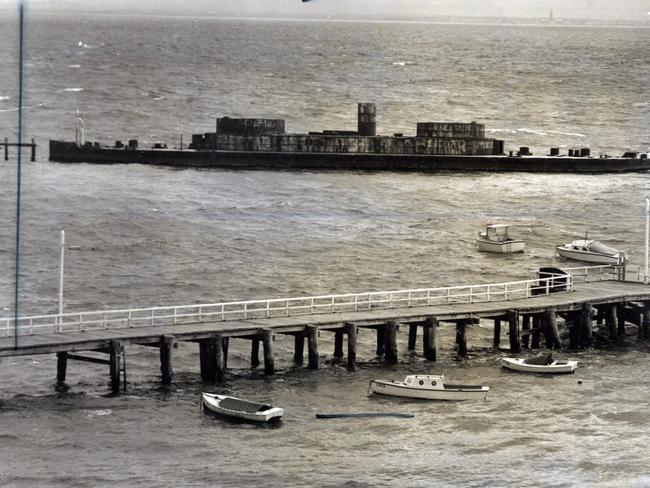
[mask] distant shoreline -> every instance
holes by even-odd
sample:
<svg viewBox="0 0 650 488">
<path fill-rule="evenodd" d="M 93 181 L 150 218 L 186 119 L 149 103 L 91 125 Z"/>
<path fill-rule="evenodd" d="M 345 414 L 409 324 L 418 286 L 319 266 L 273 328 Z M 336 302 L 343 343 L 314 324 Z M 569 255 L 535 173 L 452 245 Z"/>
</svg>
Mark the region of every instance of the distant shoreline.
<svg viewBox="0 0 650 488">
<path fill-rule="evenodd" d="M 375 18 L 333 17 L 320 18 L 300 17 L 273 17 L 201 15 L 190 14 L 184 15 L 165 13 L 119 13 L 107 11 L 66 11 L 35 10 L 26 12 L 34 17 L 77 17 L 100 16 L 119 18 L 177 19 L 237 21 L 272 22 L 302 22 L 325 23 L 367 23 L 371 24 L 460 25 L 486 25 L 544 27 L 589 27 L 612 28 L 650 28 L 650 18 L 637 22 L 622 20 L 599 20 L 572 18 L 561 18 L 551 21 L 541 18 L 488 17 L 436 16 L 423 19 L 405 18 L 400 19 L 392 18 Z M 12 22 L 10 16 L 3 19 Z"/>
</svg>

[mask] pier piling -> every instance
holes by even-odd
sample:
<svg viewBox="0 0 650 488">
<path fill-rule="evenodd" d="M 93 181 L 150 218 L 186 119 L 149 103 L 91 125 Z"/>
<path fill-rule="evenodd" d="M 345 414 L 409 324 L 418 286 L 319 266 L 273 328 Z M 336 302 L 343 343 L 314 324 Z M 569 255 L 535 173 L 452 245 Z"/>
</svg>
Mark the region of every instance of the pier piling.
<svg viewBox="0 0 650 488">
<path fill-rule="evenodd" d="M 581 311 L 580 329 L 581 329 L 579 334 L 581 347 L 591 347 L 592 343 L 593 331 L 593 327 L 592 323 L 593 317 L 593 305 L 590 303 L 585 303 Z"/>
<path fill-rule="evenodd" d="M 348 348 L 347 365 L 348 370 L 353 371 L 357 369 L 356 362 L 357 331 L 356 325 L 352 323 L 347 323 L 345 326 L 345 330 L 347 334 L 347 346 Z"/>
<path fill-rule="evenodd" d="M 306 325 L 306 331 L 308 342 L 308 368 L 314 370 L 318 369 L 318 328 L 313 325 Z"/>
<path fill-rule="evenodd" d="M 604 311 L 606 324 L 609 331 L 610 340 L 615 341 L 617 338 L 617 332 L 616 325 L 617 327 L 616 306 L 614 305 L 608 305 Z"/>
<path fill-rule="evenodd" d="M 256 368 L 260 365 L 259 354 L 259 344 L 260 340 L 258 337 L 254 337 L 251 341 L 251 366 L 252 368 Z"/>
<path fill-rule="evenodd" d="M 386 334 L 385 326 L 376 326 L 376 337 L 377 341 L 376 356 L 380 356 L 384 355 L 385 351 L 385 341 L 386 343 L 385 332 Z"/>
<path fill-rule="evenodd" d="M 224 351 L 224 338 L 218 333 L 215 337 L 215 345 L 214 349 L 215 353 L 214 357 L 215 371 L 215 378 L 216 382 L 223 382 L 225 377 L 226 365 L 226 361 Z"/>
<path fill-rule="evenodd" d="M 340 329 L 335 331 L 334 346 L 334 358 L 339 359 L 343 357 L 343 350 L 344 330 Z"/>
<path fill-rule="evenodd" d="M 433 317 L 429 317 L 424 321 L 423 328 L 423 353 L 426 360 L 433 361 L 437 361 L 436 335 L 437 319 Z"/>
<path fill-rule="evenodd" d="M 302 365 L 304 361 L 304 350 L 305 334 L 301 332 L 294 335 L 294 363 L 298 365 Z"/>
<path fill-rule="evenodd" d="M 176 344 L 174 336 L 167 335 L 163 335 L 160 342 L 160 359 L 161 379 L 163 385 L 168 385 L 172 383 L 173 369 L 173 350 L 176 346 Z"/>
<path fill-rule="evenodd" d="M 123 370 L 121 366 L 124 360 L 124 346 L 117 340 L 111 340 L 109 350 L 109 366 L 111 389 L 113 393 L 119 393 L 120 387 L 120 374 Z M 126 389 L 126 381 L 124 381 L 124 389 Z"/>
<path fill-rule="evenodd" d="M 542 327 L 542 317 L 538 315 L 533 315 L 532 319 L 531 342 L 531 349 L 540 349 L 540 335 Z"/>
<path fill-rule="evenodd" d="M 531 315 L 523 315 L 522 326 L 521 344 L 524 349 L 529 349 L 530 335 L 530 329 Z"/>
<path fill-rule="evenodd" d="M 397 344 L 397 329 L 398 327 L 396 321 L 390 321 L 386 324 L 385 333 L 385 362 L 388 364 L 396 364 L 397 362 L 398 351 Z"/>
<path fill-rule="evenodd" d="M 202 380 L 211 383 L 215 382 L 217 374 L 216 369 L 216 360 L 217 340 L 214 338 L 209 338 L 207 339 L 203 339 L 199 341 L 200 372 Z"/>
<path fill-rule="evenodd" d="M 545 324 L 547 343 L 547 348 L 552 349 L 561 349 L 561 344 L 560 337 L 557 322 L 557 318 L 555 309 L 548 309 L 545 313 Z"/>
<path fill-rule="evenodd" d="M 494 349 L 499 348 L 500 344 L 501 328 L 501 319 L 495 319 L 494 322 L 494 334 L 493 345 Z"/>
<path fill-rule="evenodd" d="M 67 351 L 56 352 L 57 360 L 57 377 L 56 381 L 57 389 L 61 387 L 65 384 L 67 367 L 68 355 Z"/>
<path fill-rule="evenodd" d="M 413 351 L 416 349 L 417 335 L 417 328 L 418 328 L 417 324 L 409 324 L 408 348 L 409 351 Z"/>
<path fill-rule="evenodd" d="M 626 304 L 623 302 L 616 305 L 616 311 L 615 309 L 617 320 L 617 334 L 622 340 L 625 336 L 625 310 Z"/>
<path fill-rule="evenodd" d="M 273 333 L 271 329 L 264 329 L 262 333 L 262 337 L 264 354 L 264 370 L 265 374 L 270 375 L 274 374 L 274 364 L 273 341 Z"/>
<path fill-rule="evenodd" d="M 467 357 L 466 331 L 466 320 L 457 320 L 456 323 L 456 341 L 458 348 L 458 357 L 462 359 Z"/>
<path fill-rule="evenodd" d="M 521 348 L 520 345 L 519 315 L 519 313 L 517 310 L 509 310 L 508 313 L 509 333 L 510 351 L 513 353 L 519 353 Z"/>
</svg>

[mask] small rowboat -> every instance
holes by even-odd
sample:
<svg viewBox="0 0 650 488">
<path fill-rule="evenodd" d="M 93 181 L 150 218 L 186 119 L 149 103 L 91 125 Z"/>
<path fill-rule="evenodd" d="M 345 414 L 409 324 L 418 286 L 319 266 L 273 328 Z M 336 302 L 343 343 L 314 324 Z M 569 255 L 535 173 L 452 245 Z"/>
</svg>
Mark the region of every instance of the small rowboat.
<svg viewBox="0 0 650 488">
<path fill-rule="evenodd" d="M 265 404 L 241 399 L 229 396 L 206 393 L 202 393 L 202 403 L 204 407 L 213 412 L 230 417 L 256 422 L 267 422 L 273 419 L 279 419 L 285 411 L 281 408 Z"/>
<path fill-rule="evenodd" d="M 453 385 L 444 383 L 444 375 L 409 375 L 402 381 L 374 380 L 370 381 L 369 390 L 373 393 L 408 398 L 435 400 L 459 400 L 486 399 L 490 388 L 486 386 L 468 385 Z"/>
<path fill-rule="evenodd" d="M 558 361 L 554 360 L 551 353 L 536 356 L 532 358 L 521 359 L 511 358 L 502 358 L 501 363 L 502 367 L 520 372 L 539 373 L 554 374 L 571 373 L 575 371 L 577 367 L 577 361 Z"/>
</svg>

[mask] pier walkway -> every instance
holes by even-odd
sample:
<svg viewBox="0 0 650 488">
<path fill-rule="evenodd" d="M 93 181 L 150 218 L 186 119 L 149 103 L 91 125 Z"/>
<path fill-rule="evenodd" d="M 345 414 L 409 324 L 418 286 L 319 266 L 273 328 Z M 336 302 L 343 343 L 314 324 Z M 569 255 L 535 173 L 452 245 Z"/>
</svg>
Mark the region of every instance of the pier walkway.
<svg viewBox="0 0 650 488">
<path fill-rule="evenodd" d="M 387 363 L 397 362 L 397 332 L 399 325 L 409 325 L 408 349 L 415 350 L 419 328 L 422 333 L 422 353 L 426 359 L 436 361 L 436 329 L 442 323 L 455 323 L 457 348 L 460 358 L 466 355 L 465 327 L 482 319 L 494 321 L 494 347 L 500 347 L 502 321 L 508 330 L 509 348 L 515 353 L 524 348 L 539 348 L 541 336 L 548 348 L 562 348 L 557 319 L 562 318 L 568 330 L 570 348 L 591 346 L 593 320 L 604 324 L 612 340 L 624 337 L 626 323 L 637 325 L 639 337 L 650 336 L 650 286 L 636 281 L 625 281 L 621 268 L 600 266 L 576 273 L 498 284 L 294 298 L 171 307 L 92 312 L 19 318 L 17 331 L 12 319 L 0 319 L 0 357 L 57 353 L 58 358 L 57 383 L 64 384 L 68 359 L 108 364 L 113 391 L 119 391 L 121 374 L 125 368 L 125 346 L 142 345 L 160 347 L 162 383 L 171 383 L 173 351 L 177 342 L 187 341 L 199 343 L 201 375 L 205 381 L 222 381 L 227 368 L 228 343 L 230 339 L 247 339 L 251 341 L 251 366 L 259 366 L 259 344 L 263 344 L 264 370 L 268 375 L 274 372 L 273 335 L 278 334 L 292 335 L 295 339 L 294 362 L 302 365 L 305 340 L 308 346 L 308 368 L 317 369 L 319 360 L 318 339 L 320 330 L 334 333 L 334 357 L 343 358 L 343 340 L 347 337 L 347 366 L 355 369 L 357 333 L 364 329 L 376 330 L 378 355 L 383 355 Z M 107 359 L 77 354 L 82 351 L 94 351 L 108 354 Z M 594 281 L 576 282 L 578 274 Z"/>
</svg>

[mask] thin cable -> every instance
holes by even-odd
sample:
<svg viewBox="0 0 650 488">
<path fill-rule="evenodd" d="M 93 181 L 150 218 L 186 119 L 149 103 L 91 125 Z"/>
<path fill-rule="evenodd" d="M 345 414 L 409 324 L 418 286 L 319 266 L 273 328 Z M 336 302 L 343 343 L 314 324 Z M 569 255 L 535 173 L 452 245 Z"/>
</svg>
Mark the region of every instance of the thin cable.
<svg viewBox="0 0 650 488">
<path fill-rule="evenodd" d="M 21 179 L 22 127 L 23 83 L 23 3 L 21 2 L 19 6 L 19 86 L 18 109 L 18 143 L 17 166 L 17 174 L 16 183 L 17 187 L 16 198 L 16 241 L 15 264 L 15 285 L 14 308 L 14 348 L 18 349 L 18 326 L 19 286 L 20 243 L 20 211 L 21 189 Z"/>
</svg>

